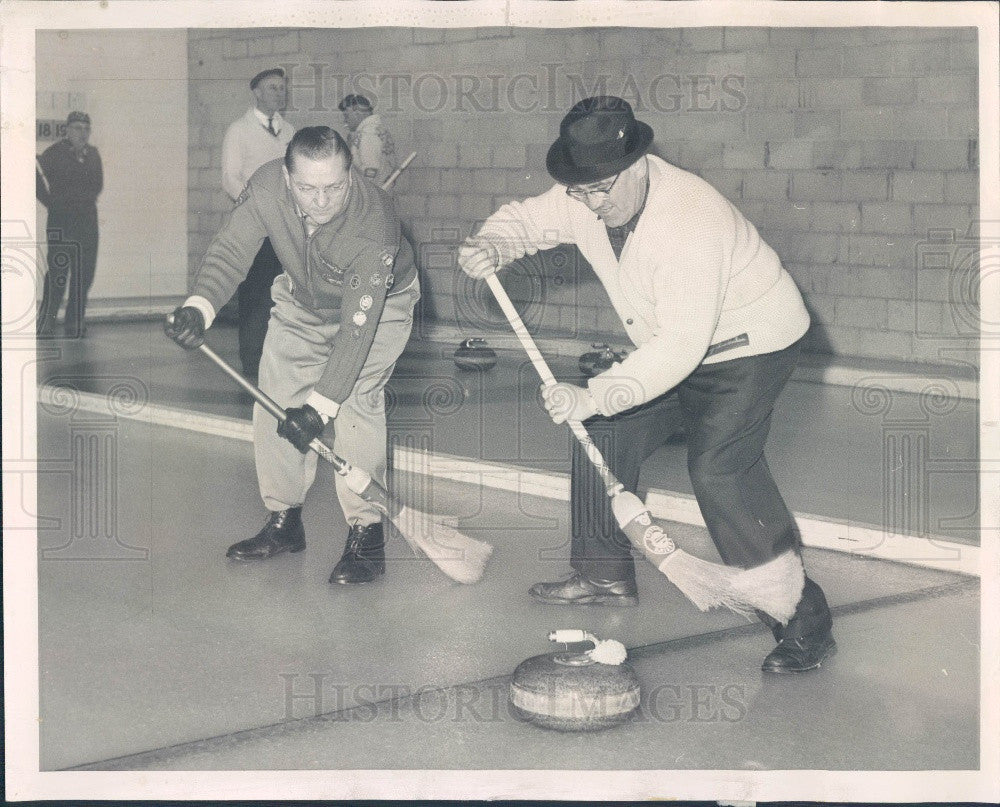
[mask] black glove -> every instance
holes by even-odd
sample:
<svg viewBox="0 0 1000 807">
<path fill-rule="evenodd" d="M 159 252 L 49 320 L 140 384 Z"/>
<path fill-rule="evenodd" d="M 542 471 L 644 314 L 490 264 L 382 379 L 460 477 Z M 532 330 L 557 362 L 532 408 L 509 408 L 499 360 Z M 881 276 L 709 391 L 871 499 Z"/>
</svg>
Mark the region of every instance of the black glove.
<svg viewBox="0 0 1000 807">
<path fill-rule="evenodd" d="M 164 326 L 165 334 L 183 348 L 190 350 L 197 348 L 204 343 L 205 325 L 204 317 L 200 310 L 191 306 L 178 307 L 168 318 Z"/>
<path fill-rule="evenodd" d="M 290 408 L 286 410 L 286 419 L 278 425 L 277 434 L 289 441 L 302 453 L 307 453 L 310 443 L 322 433 L 324 425 L 321 415 L 311 406 L 307 404 L 301 407 Z"/>
</svg>

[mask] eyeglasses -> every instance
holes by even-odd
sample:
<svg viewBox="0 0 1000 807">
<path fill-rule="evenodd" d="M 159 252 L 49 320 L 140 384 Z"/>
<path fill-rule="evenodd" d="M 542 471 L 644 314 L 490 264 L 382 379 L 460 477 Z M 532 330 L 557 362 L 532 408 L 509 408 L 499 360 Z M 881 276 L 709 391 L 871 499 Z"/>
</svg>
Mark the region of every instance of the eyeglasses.
<svg viewBox="0 0 1000 807">
<path fill-rule="evenodd" d="M 299 194 L 313 202 L 315 204 L 324 198 L 328 199 L 335 198 L 349 191 L 353 183 L 352 174 L 348 173 L 347 178 L 337 183 L 323 187 L 315 187 L 298 183 L 293 181 L 295 188 Z"/>
<path fill-rule="evenodd" d="M 588 202 L 592 196 L 602 201 L 608 197 L 611 191 L 621 174 L 617 174 L 611 183 L 605 187 L 593 188 L 582 188 L 571 186 L 566 187 L 566 194 L 573 199 L 583 202 Z"/>
</svg>

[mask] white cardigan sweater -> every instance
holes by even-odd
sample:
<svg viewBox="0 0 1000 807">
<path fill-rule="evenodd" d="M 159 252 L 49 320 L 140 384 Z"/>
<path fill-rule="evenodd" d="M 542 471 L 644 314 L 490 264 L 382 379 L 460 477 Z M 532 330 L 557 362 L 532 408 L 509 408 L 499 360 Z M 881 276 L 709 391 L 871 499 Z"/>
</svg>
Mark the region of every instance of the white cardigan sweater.
<svg viewBox="0 0 1000 807">
<path fill-rule="evenodd" d="M 501 254 L 501 265 L 562 243 L 575 243 L 603 284 L 636 350 L 623 360 L 590 380 L 589 388 L 602 413 L 611 415 L 649 401 L 679 384 L 700 365 L 777 351 L 797 341 L 809 327 L 809 317 L 797 287 L 773 250 L 762 241 L 755 227 L 725 198 L 702 179 L 649 154 L 649 191 L 643 213 L 617 261 L 603 222 L 582 203 L 569 198 L 560 184 L 539 196 L 503 205 L 485 222 L 478 235 L 494 244 Z"/>
</svg>

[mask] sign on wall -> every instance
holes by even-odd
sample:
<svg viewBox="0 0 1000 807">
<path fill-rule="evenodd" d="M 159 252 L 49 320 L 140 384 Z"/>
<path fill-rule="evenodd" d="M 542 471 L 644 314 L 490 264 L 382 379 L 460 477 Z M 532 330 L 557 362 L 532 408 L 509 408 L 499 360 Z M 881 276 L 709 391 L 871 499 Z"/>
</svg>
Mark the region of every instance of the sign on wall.
<svg viewBox="0 0 1000 807">
<path fill-rule="evenodd" d="M 36 142 L 56 141 L 62 139 L 66 133 L 66 123 L 65 119 L 38 119 L 36 123 Z"/>
<path fill-rule="evenodd" d="M 36 112 L 39 116 L 36 122 L 36 140 L 39 144 L 57 141 L 65 137 L 66 129 L 66 119 L 71 110 L 86 111 L 86 94 L 81 92 L 64 92 L 36 91 Z"/>
</svg>

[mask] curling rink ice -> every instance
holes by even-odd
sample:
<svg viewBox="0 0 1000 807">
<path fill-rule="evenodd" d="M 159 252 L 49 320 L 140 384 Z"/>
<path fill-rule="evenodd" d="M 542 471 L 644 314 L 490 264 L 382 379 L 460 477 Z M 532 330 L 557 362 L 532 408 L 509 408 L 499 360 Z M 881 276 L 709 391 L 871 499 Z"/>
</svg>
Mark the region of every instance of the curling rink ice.
<svg viewBox="0 0 1000 807">
<path fill-rule="evenodd" d="M 806 529 L 806 567 L 831 600 L 838 651 L 816 671 L 796 676 L 764 676 L 758 667 L 773 643 L 767 628 L 727 612 L 700 613 L 650 564 L 638 560 L 638 608 L 556 607 L 530 601 L 527 587 L 568 573 L 567 432 L 547 419 L 536 401 L 537 380 L 521 352 L 501 350 L 498 366 L 484 374 L 461 373 L 449 359 L 456 344 L 414 338 L 388 388 L 390 441 L 397 450 L 392 484 L 401 496 L 458 523 L 461 530 L 496 547 L 480 584 L 455 584 L 396 537 L 388 542 L 388 574 L 372 585 L 345 588 L 326 583 L 347 531 L 324 466 L 304 506 L 307 550 L 256 564 L 226 562 L 226 547 L 255 533 L 264 521 L 247 434 L 250 400 L 198 353 L 186 354 L 163 338 L 158 323 L 98 324 L 87 340 L 39 345 L 38 463 L 40 760 L 41 770 L 440 769 L 594 769 L 699 769 L 958 770 L 979 768 L 979 582 L 957 558 L 977 550 L 976 401 L 959 395 L 946 411 L 916 394 L 894 391 L 881 401 L 845 386 L 811 383 L 806 367 L 781 396 L 768 449 L 770 465 L 791 509 L 814 524 L 895 525 L 928 531 L 941 541 L 905 545 L 923 566 L 820 548 L 827 537 Z M 577 628 L 624 643 L 643 689 L 639 713 L 623 726 L 591 734 L 549 732 L 514 718 L 506 704 L 510 675 L 522 659 L 553 650 L 546 636 L 556 628 Z M 642 485 L 680 508 L 690 493 L 681 443 L 659 451 L 646 464 Z M 896 448 L 909 473 L 916 460 L 899 446 L 919 443 L 928 480 L 915 512 L 886 512 L 886 492 L 912 483 L 894 476 L 884 452 Z M 716 560 L 707 532 L 695 523 L 663 522 L 683 549 Z M 235 332 L 218 327 L 208 337 L 222 355 L 235 362 Z M 576 353 L 552 357 L 557 377 L 578 381 Z"/>
</svg>

